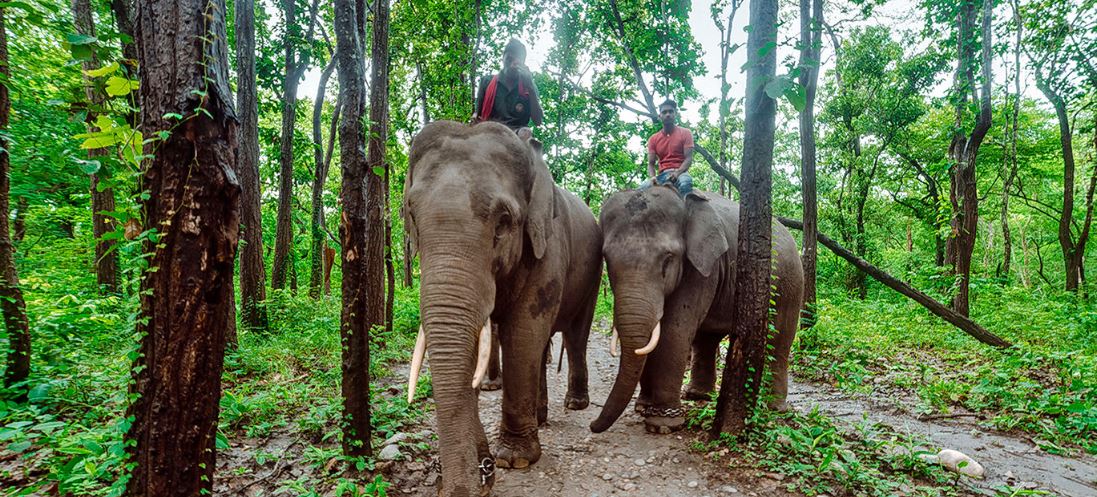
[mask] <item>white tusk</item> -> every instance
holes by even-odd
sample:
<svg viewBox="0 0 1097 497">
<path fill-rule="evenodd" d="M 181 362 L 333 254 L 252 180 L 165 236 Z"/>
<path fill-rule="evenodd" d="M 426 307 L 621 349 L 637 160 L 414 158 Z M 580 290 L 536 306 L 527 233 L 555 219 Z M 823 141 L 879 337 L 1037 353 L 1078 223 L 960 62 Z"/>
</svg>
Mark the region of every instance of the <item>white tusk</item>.
<svg viewBox="0 0 1097 497">
<path fill-rule="evenodd" d="M 648 343 L 643 348 L 634 350 L 636 355 L 647 355 L 655 349 L 659 342 L 661 330 L 661 323 L 657 322 Z"/>
<path fill-rule="evenodd" d="M 487 370 L 491 352 L 492 345 L 491 334 L 491 322 L 489 318 L 481 330 L 479 336 L 478 351 L 477 360 L 472 381 L 472 388 L 479 388 L 481 382 Z"/>
<path fill-rule="evenodd" d="M 609 346 L 609 352 L 612 357 L 618 357 L 618 349 L 619 335 L 617 330 L 615 326 L 611 329 L 613 330 Z"/>
<path fill-rule="evenodd" d="M 425 354 L 426 349 L 425 334 L 422 326 L 420 326 L 415 345 L 412 358 L 407 391 L 407 400 L 409 404 L 413 401 L 420 371 Z"/>
</svg>

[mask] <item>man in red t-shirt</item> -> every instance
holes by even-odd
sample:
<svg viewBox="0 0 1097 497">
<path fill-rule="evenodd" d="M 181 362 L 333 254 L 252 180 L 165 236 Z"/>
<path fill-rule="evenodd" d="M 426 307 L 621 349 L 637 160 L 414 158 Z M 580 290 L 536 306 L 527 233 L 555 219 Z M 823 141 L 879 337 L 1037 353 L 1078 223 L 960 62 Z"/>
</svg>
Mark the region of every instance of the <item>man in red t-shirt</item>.
<svg viewBox="0 0 1097 497">
<path fill-rule="evenodd" d="M 647 143 L 648 153 L 647 169 L 649 176 L 655 177 L 655 184 L 671 184 L 677 187 L 680 195 L 684 196 L 692 191 L 692 180 L 687 172 L 693 161 L 694 141 L 690 130 L 676 125 L 678 106 L 674 100 L 668 99 L 659 105 L 659 116 L 663 128 L 650 137 Z M 644 188 L 653 184 L 649 182 Z"/>
</svg>

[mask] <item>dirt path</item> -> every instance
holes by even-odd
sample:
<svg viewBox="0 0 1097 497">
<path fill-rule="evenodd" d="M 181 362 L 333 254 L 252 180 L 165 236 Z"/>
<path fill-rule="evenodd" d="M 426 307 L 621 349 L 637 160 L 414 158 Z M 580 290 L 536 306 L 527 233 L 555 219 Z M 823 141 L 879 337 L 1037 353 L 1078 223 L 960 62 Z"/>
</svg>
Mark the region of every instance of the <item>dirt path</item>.
<svg viewBox="0 0 1097 497">
<path fill-rule="evenodd" d="M 544 497 L 566 495 L 601 497 L 623 495 L 701 497 L 742 496 L 784 496 L 789 494 L 779 487 L 779 481 L 766 475 L 756 477 L 756 471 L 723 468 L 706 460 L 701 453 L 688 449 L 691 442 L 688 434 L 658 436 L 645 433 L 641 419 L 630 407 L 618 422 L 606 433 L 592 434 L 587 426 L 597 415 L 608 394 L 617 370 L 617 360 L 608 354 L 604 337 L 594 332 L 588 352 L 591 406 L 583 411 L 570 411 L 563 408 L 567 374 L 567 361 L 558 375 L 554 363 L 549 372 L 549 423 L 539 431 L 544 455 L 540 461 L 528 468 L 519 470 L 498 470 L 493 495 L 501 497 Z M 392 470 L 393 495 L 435 496 L 438 475 L 430 461 L 398 463 Z M 495 441 L 500 417 L 501 391 L 480 393 L 480 414 L 490 440 Z M 559 350 L 559 337 L 553 340 L 554 359 Z M 433 458 L 436 454 L 436 444 L 424 458 Z M 434 418 L 430 416 L 426 429 L 433 430 Z"/>
<path fill-rule="evenodd" d="M 889 399 L 891 403 L 875 402 L 864 397 L 851 395 L 824 385 L 794 381 L 790 387 L 789 401 L 802 412 L 808 412 L 814 407 L 848 425 L 860 423 L 867 418 L 870 423 L 886 425 L 897 431 L 913 434 L 928 440 L 933 445 L 930 449 L 952 448 L 967 454 L 986 468 L 986 480 L 971 482 L 975 489 L 989 495 L 996 495 L 992 489 L 1007 484 L 1015 487 L 1043 489 L 1057 495 L 1075 497 L 1097 497 L 1097 458 L 1084 454 L 1078 454 L 1071 458 L 1046 453 L 1039 449 L 1030 439 L 1011 436 L 981 428 L 969 418 L 922 420 L 900 405 L 903 399 Z"/>
</svg>

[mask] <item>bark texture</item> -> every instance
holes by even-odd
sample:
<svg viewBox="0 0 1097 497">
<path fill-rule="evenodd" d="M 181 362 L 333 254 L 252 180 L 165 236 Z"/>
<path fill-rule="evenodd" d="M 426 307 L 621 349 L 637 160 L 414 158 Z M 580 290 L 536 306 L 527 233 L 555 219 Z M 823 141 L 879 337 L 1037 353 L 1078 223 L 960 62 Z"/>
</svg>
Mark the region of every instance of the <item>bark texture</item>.
<svg viewBox="0 0 1097 497">
<path fill-rule="evenodd" d="M 321 120 L 327 85 L 335 67 L 336 59 L 334 55 L 321 73 L 316 97 L 314 101 L 312 126 L 314 157 L 314 175 L 311 200 L 312 206 L 311 227 L 309 295 L 313 298 L 320 298 L 324 281 L 325 231 L 325 221 L 323 199 L 323 191 L 330 163 L 335 127 L 339 119 L 340 110 L 339 102 L 336 102 L 334 112 L 327 157 L 324 152 Z"/>
<path fill-rule="evenodd" d="M 97 284 L 101 292 L 116 293 L 120 290 L 118 261 L 117 254 L 113 249 L 115 241 L 103 239 L 105 234 L 113 231 L 113 219 L 102 213 L 116 210 L 113 188 L 101 185 L 101 177 L 109 173 L 101 166 L 98 172 L 90 176 L 90 189 L 93 230 L 93 237 L 95 241 L 95 258 L 94 263 Z M 87 101 L 86 125 L 89 132 L 99 131 L 94 125 L 105 98 L 96 81 L 84 74 L 85 97 Z M 74 0 L 72 4 L 76 33 L 95 37 L 93 15 L 90 0 Z M 88 160 L 95 160 L 109 155 L 110 151 L 104 148 L 87 150 Z M 81 64 L 85 72 L 100 68 L 98 59 L 94 54 Z"/>
<path fill-rule="evenodd" d="M 800 0 L 801 32 L 801 50 L 800 59 L 801 73 L 799 83 L 805 90 L 805 106 L 800 115 L 801 175 L 804 227 L 803 234 L 802 263 L 804 271 L 804 326 L 809 326 L 814 323 L 816 292 L 817 230 L 816 144 L 814 104 L 816 95 L 818 74 L 821 53 L 823 0 Z"/>
<path fill-rule="evenodd" d="M 7 353 L 7 362 L 4 377 L 5 386 L 11 388 L 26 381 L 30 371 L 31 343 L 25 301 L 19 285 L 18 273 L 14 258 L 14 246 L 11 238 L 9 225 L 10 213 L 10 147 L 7 139 L 10 120 L 11 103 L 9 90 L 7 84 L 0 84 L 0 150 L 0 307 L 9 342 Z M 0 6 L 0 76 L 5 82 L 10 80 L 10 71 L 5 20 L 6 9 Z M 21 388 L 16 400 L 26 400 L 26 388 Z"/>
<path fill-rule="evenodd" d="M 234 172 L 237 122 L 232 105 L 225 37 L 224 0 L 139 0 L 137 12 L 143 135 L 156 137 L 160 131 L 171 130 L 170 136 L 146 147 L 146 153 L 156 153 L 147 166 L 143 183 L 152 195 L 142 205 L 146 226 L 157 230 L 157 240 L 146 243 L 152 269 L 142 281 L 141 315 L 137 331 L 142 337 L 139 357 L 134 363 L 131 392 L 137 396 L 127 413 L 134 421 L 126 436 L 133 467 L 125 494 L 132 497 L 195 496 L 211 492 L 215 462 L 215 438 L 235 254 L 239 230 L 239 186 Z M 181 122 L 164 117 L 171 112 L 185 116 Z"/>
<path fill-rule="evenodd" d="M 364 31 L 364 3 L 354 0 L 334 0 L 340 94 L 343 110 L 343 119 L 339 129 L 340 155 L 343 179 L 341 191 L 342 209 L 340 232 L 342 244 L 342 305 L 341 320 L 343 419 L 343 449 L 348 456 L 370 455 L 369 362 L 369 331 L 368 316 L 377 310 L 369 307 L 366 293 L 367 225 L 366 176 L 368 168 L 365 155 L 366 135 L 361 124 L 366 104 L 362 39 Z"/>
<path fill-rule="evenodd" d="M 243 244 L 240 253 L 240 284 L 242 323 L 248 328 L 256 330 L 267 330 L 269 323 L 263 303 L 265 299 L 266 271 L 263 256 L 261 197 L 259 174 L 259 151 L 255 62 L 255 49 L 254 0 L 235 0 L 235 34 L 237 61 L 237 99 L 239 115 L 239 147 L 236 162 L 236 170 L 242 187 L 241 204 L 241 227 Z"/>
<path fill-rule="evenodd" d="M 744 147 L 741 198 L 742 219 L 739 226 L 735 283 L 735 325 L 727 355 L 713 426 L 714 438 L 723 432 L 735 435 L 741 434 L 756 403 L 764 365 L 771 276 L 771 194 L 776 102 L 764 92 L 764 84 L 748 85 L 745 103 Z M 769 50 L 762 54 L 763 47 L 776 41 L 778 4 L 776 0 L 755 0 L 750 3 L 750 24 L 753 28 L 748 36 L 748 81 L 764 81 L 775 76 L 776 50 Z"/>
<path fill-rule="evenodd" d="M 951 234 L 946 247 L 946 258 L 952 265 L 953 273 L 961 279 L 952 303 L 953 310 L 966 317 L 969 313 L 969 297 L 972 255 L 978 230 L 978 201 L 976 168 L 979 149 L 991 125 L 992 43 L 991 19 L 992 15 L 992 0 L 982 0 L 982 23 L 979 44 L 975 40 L 977 0 L 964 0 L 957 8 L 957 48 L 958 58 L 952 98 L 955 103 L 956 114 L 955 129 L 949 151 L 950 159 L 953 163 L 950 173 L 950 201 L 952 205 Z M 979 99 L 979 110 L 971 134 L 964 133 L 964 120 L 967 110 L 969 96 Z M 981 89 L 977 91 L 975 73 L 976 66 L 975 49 L 980 43 L 982 47 L 981 60 Z"/>
</svg>

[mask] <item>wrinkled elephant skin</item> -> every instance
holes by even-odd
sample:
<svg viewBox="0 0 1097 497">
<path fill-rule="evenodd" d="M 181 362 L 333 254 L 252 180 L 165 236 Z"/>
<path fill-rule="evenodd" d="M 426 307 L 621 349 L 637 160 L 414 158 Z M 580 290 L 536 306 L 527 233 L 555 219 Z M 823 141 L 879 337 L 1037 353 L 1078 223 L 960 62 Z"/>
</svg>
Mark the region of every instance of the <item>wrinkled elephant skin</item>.
<svg viewBox="0 0 1097 497">
<path fill-rule="evenodd" d="M 489 494 L 495 466 L 517 468 L 535 463 L 541 454 L 537 431 L 547 414 L 546 350 L 552 331 L 563 331 L 569 362 L 568 398 L 573 406 L 587 405 L 586 343 L 593 315 L 601 266 L 601 233 L 589 208 L 573 195 L 554 185 L 537 140 L 525 140 L 497 122 L 471 126 L 445 121 L 428 124 L 412 141 L 402 212 L 413 247 L 421 257 L 420 307 L 435 400 L 442 470 L 441 495 L 450 496 Z M 496 334 L 501 348 L 503 393 L 502 420 L 493 455 L 477 412 L 477 390 L 470 387 L 477 349 L 477 333 L 489 319 L 499 327 Z"/>
<path fill-rule="evenodd" d="M 603 252 L 614 297 L 614 321 L 623 348 L 618 376 L 599 417 L 590 425 L 593 432 L 605 431 L 615 422 L 631 399 L 638 383 L 642 386 L 636 409 L 644 416 L 647 431 L 666 434 L 681 428 L 686 418 L 680 402 L 683 377 L 692 351 L 691 382 L 684 395 L 692 399 L 707 398 L 715 385 L 715 357 L 720 340 L 733 329 L 732 312 L 739 217 L 739 205 L 708 191 L 681 199 L 671 187 L 657 186 L 641 191 L 625 191 L 612 195 L 602 204 L 601 223 L 604 236 Z M 770 337 L 773 407 L 784 408 L 787 391 L 788 356 L 798 325 L 803 292 L 804 275 L 795 241 L 785 228 L 774 221 L 773 242 L 776 258 L 774 274 L 776 310 L 774 322 L 777 333 Z M 632 350 L 647 344 L 657 323 L 662 326 L 657 348 L 647 356 L 637 356 Z"/>
</svg>

